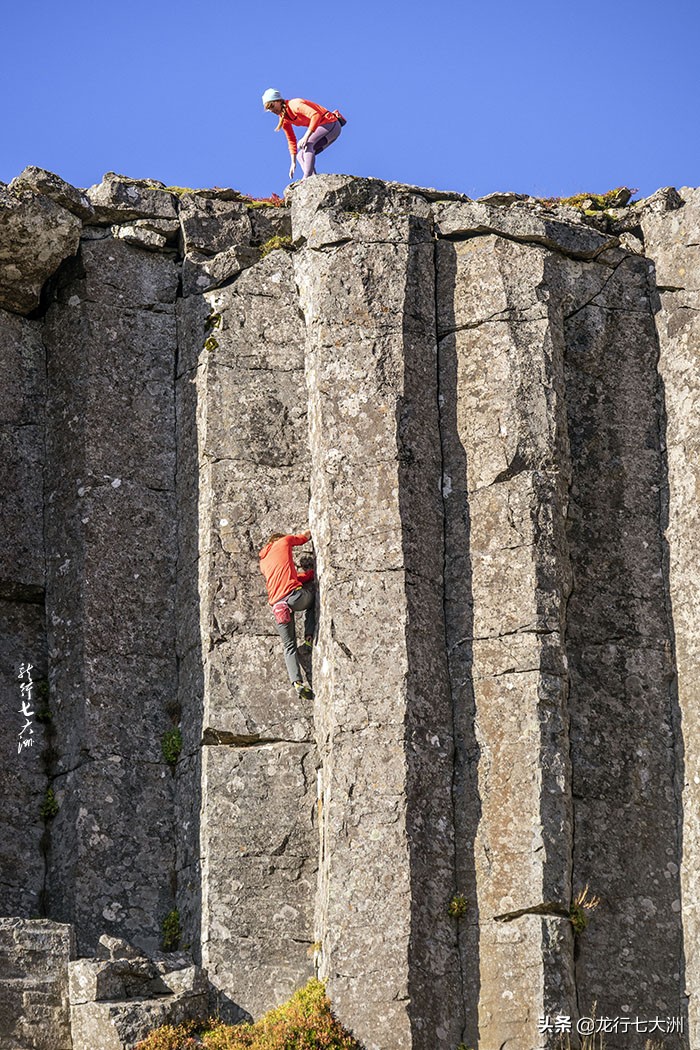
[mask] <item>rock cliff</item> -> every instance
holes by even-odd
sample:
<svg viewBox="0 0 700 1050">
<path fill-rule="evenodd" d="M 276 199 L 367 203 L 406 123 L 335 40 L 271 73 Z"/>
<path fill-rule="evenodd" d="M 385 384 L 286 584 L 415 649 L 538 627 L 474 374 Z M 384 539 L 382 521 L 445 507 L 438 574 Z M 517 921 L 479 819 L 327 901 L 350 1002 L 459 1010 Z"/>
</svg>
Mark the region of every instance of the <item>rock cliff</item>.
<svg viewBox="0 0 700 1050">
<path fill-rule="evenodd" d="M 597 212 L 505 194 L 484 199 L 342 176 L 317 176 L 291 189 L 286 205 L 252 201 L 227 190 L 186 191 L 112 175 L 85 192 L 33 167 L 0 190 L 0 351 L 3 359 L 0 596 L 4 722 L 1 906 L 7 980 L 1 982 L 6 1049 L 44 1045 L 27 1021 L 26 946 L 46 940 L 48 953 L 93 956 L 104 933 L 156 953 L 167 916 L 207 975 L 210 1005 L 231 1020 L 262 1013 L 318 973 L 341 1019 L 371 1050 L 544 1049 L 560 1038 L 538 1022 L 554 1015 L 663 1019 L 668 1048 L 700 1043 L 699 789 L 697 527 L 700 265 L 700 190 L 664 190 L 645 201 Z M 290 691 L 256 556 L 268 533 L 301 530 L 310 522 L 320 588 L 311 702 Z M 53 976 L 55 1044 L 70 1047 L 70 1020 Z M 600 901 L 585 930 L 574 928 L 575 899 L 585 888 Z M 639 1029 L 608 1035 L 608 1048 L 640 1045 Z M 72 1010 L 76 1048 L 90 1012 Z M 105 966 L 81 964 L 92 982 Z M 202 1005 L 198 975 L 188 993 Z"/>
</svg>

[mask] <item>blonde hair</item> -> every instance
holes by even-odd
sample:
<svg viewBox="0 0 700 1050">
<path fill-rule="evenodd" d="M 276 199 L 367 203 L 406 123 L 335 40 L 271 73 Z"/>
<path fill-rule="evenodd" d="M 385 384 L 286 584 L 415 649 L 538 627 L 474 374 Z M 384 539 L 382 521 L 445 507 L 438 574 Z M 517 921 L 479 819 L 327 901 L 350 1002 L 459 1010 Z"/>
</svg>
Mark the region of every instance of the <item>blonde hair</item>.
<svg viewBox="0 0 700 1050">
<path fill-rule="evenodd" d="M 279 120 L 277 125 L 275 131 L 281 130 L 287 115 L 286 101 L 282 100 L 281 106 L 281 110 Z"/>
</svg>

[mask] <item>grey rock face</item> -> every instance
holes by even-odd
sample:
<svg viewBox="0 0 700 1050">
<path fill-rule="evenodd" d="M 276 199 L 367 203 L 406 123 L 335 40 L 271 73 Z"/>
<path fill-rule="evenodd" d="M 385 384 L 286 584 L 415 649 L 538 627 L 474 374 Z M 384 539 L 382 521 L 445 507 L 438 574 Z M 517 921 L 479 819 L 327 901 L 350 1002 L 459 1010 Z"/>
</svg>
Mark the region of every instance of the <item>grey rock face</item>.
<svg viewBox="0 0 700 1050">
<path fill-rule="evenodd" d="M 34 166 L 29 166 L 8 185 L 11 191 L 29 190 L 45 196 L 75 215 L 84 222 L 91 222 L 94 218 L 94 210 L 86 194 L 81 190 L 77 189 L 53 173 Z"/>
<path fill-rule="evenodd" d="M 44 612 L 45 558 L 43 528 L 44 415 L 46 394 L 45 357 L 39 324 L 0 310 L 0 366 L 3 377 L 0 400 L 0 530 L 5 540 L 0 546 L 0 705 L 4 729 L 0 762 L 0 787 L 4 801 L 0 818 L 0 912 L 27 918 L 41 914 L 45 861 L 41 848 L 44 826 L 41 811 L 48 783 L 43 763 L 46 740 L 44 716 L 46 705 L 46 645 Z M 20 677 L 22 667 L 31 669 Z"/>
<path fill-rule="evenodd" d="M 62 261 L 74 254 L 77 249 L 81 226 L 80 219 L 50 198 L 39 194 L 26 187 L 21 187 L 15 191 L 0 188 L 0 308 L 27 315 L 39 305 L 41 291 L 45 281 L 55 272 Z"/>
<path fill-rule="evenodd" d="M 313 820 L 315 769 L 311 704 L 298 698 L 286 679 L 281 646 L 266 599 L 256 553 L 272 531 L 299 531 L 307 525 L 308 485 L 302 334 L 295 306 L 292 266 L 288 253 L 274 252 L 226 288 L 206 294 L 207 312 L 201 310 L 196 297 L 187 298 L 179 317 L 184 370 L 179 381 L 181 441 L 180 499 L 183 509 L 180 548 L 183 568 L 178 589 L 182 611 L 181 664 L 188 668 L 183 683 L 183 711 L 193 711 L 195 694 L 202 699 L 197 723 L 183 719 L 187 751 L 195 751 L 204 739 L 201 762 L 202 917 L 202 959 L 215 992 L 215 1005 L 234 1021 L 282 1000 L 313 974 L 313 915 L 317 846 Z"/>
<path fill-rule="evenodd" d="M 44 919 L 24 920 L 13 918 L 0 918 L 0 1031 L 4 1050 L 75 1050 L 71 1037 L 71 1024 L 68 991 L 68 965 L 75 952 L 71 927 Z"/>
<path fill-rule="evenodd" d="M 453 1050 L 457 1046 L 554 1048 L 559 1036 L 538 1031 L 541 1014 L 651 1012 L 690 1021 L 690 1046 L 700 1041 L 694 1000 L 698 982 L 696 727 L 696 380 L 700 190 L 668 190 L 590 221 L 574 209 L 501 193 L 474 203 L 462 195 L 342 176 L 318 176 L 289 191 L 290 208 L 252 207 L 232 190 L 170 194 L 162 184 L 111 175 L 90 191 L 92 204 L 50 174 L 30 169 L 0 194 L 6 210 L 5 308 L 0 314 L 5 385 L 0 414 L 5 543 L 0 563 L 4 720 L 1 905 L 18 916 L 49 912 L 76 923 L 79 947 L 101 957 L 73 962 L 74 1047 L 132 1046 L 150 1026 L 217 1008 L 232 1021 L 275 1006 L 314 973 L 325 977 L 337 1012 L 371 1050 Z M 311 665 L 316 702 L 300 701 L 289 686 L 256 555 L 268 533 L 304 529 L 310 517 L 320 578 L 319 634 Z M 50 683 L 49 720 L 37 725 L 37 750 L 16 755 L 17 663 L 28 658 Z M 37 1004 L 66 1001 L 7 970 L 0 1028 L 16 1025 L 18 1003 L 33 1027 L 8 1046 L 42 1046 Z M 162 921 L 174 908 L 194 958 L 156 953 Z M 601 900 L 585 932 L 574 937 L 570 905 L 585 885 Z M 45 318 L 22 319 L 62 261 Z M 180 722 L 184 743 L 174 767 L 163 759 L 164 736 Z M 275 236 L 294 237 L 293 252 L 263 253 Z M 40 816 L 50 784 L 59 811 Z M 6 960 L 26 952 L 11 933 Z M 610 1050 L 636 1046 L 618 1032 Z"/>
<path fill-rule="evenodd" d="M 652 1001 L 669 1016 L 683 1015 L 676 974 L 682 939 L 680 919 L 673 906 L 679 895 L 677 868 L 680 861 L 673 726 L 677 717 L 670 685 L 674 674 L 671 656 L 672 630 L 668 615 L 660 502 L 665 483 L 661 450 L 663 421 L 656 370 L 658 350 L 646 260 L 631 256 L 616 267 L 599 295 L 573 313 L 565 322 L 567 399 L 572 468 L 569 538 L 575 585 L 568 607 L 567 650 L 569 659 L 571 730 L 575 824 L 574 892 L 590 883 L 602 902 L 580 944 L 577 962 L 577 987 L 580 1004 L 604 1003 L 606 1012 L 622 1014 L 632 986 L 641 1001 Z M 639 922 L 640 907 L 656 916 L 652 927 Z M 602 971 L 600 957 L 611 960 Z"/>
<path fill-rule="evenodd" d="M 44 328 L 49 357 L 50 414 L 48 424 L 47 599 L 52 612 L 49 630 L 53 718 L 59 744 L 52 773 L 59 811 L 53 823 L 49 867 L 50 905 L 54 913 L 76 923 L 81 951 L 90 950 L 103 931 L 127 936 L 143 948 L 158 948 L 162 918 L 173 908 L 171 880 L 174 869 L 172 776 L 161 754 L 161 740 L 177 718 L 174 649 L 175 511 L 174 383 L 176 269 L 173 261 L 110 239 L 85 243 L 75 274 L 66 274 Z"/>
<path fill-rule="evenodd" d="M 322 947 L 320 967 L 342 1018 L 369 1047 L 448 1046 L 458 1043 L 463 1024 L 458 948 L 447 906 L 456 890 L 449 768 L 453 744 L 444 650 L 427 644 L 426 625 L 442 637 L 442 510 L 439 485 L 440 459 L 435 440 L 438 404 L 432 230 L 428 222 L 401 211 L 406 198 L 388 194 L 381 184 L 335 178 L 329 183 L 303 185 L 294 192 L 293 233 L 309 246 L 295 257 L 295 271 L 307 327 L 307 376 L 313 477 L 311 523 L 322 581 L 318 656 L 325 670 L 317 690 L 317 738 L 323 762 L 319 786 L 322 808 L 322 868 L 316 919 Z M 441 973 L 441 997 L 431 996 L 431 973 Z M 372 981 L 361 978 L 370 956 Z M 417 948 L 413 966 L 409 944 Z"/>
<path fill-rule="evenodd" d="M 213 256 L 194 251 L 187 254 L 183 262 L 183 296 L 202 293 L 218 286 L 236 276 L 243 270 L 251 266 L 260 259 L 259 251 L 246 245 L 234 245 L 234 246 Z"/>
<path fill-rule="evenodd" d="M 207 982 L 204 974 L 185 953 L 169 954 L 157 953 L 151 958 L 140 955 L 129 943 L 104 936 L 99 943 L 113 957 L 109 959 L 78 959 L 69 965 L 69 983 L 73 1050 L 93 1050 L 97 1046 L 115 1050 L 130 1050 L 155 1027 L 165 1024 L 176 1025 L 187 1019 L 203 1020 L 207 1013 Z"/>
<path fill-rule="evenodd" d="M 159 219 L 137 219 L 131 223 L 113 226 L 112 231 L 114 236 L 134 246 L 156 251 L 163 250 L 169 243 L 174 245 L 179 232 L 179 225 L 175 220 Z"/>
<path fill-rule="evenodd" d="M 0 483 L 4 495 L 0 503 L 0 529 L 6 541 L 0 546 L 0 592 L 3 597 L 24 596 L 40 597 L 43 591 L 45 573 L 42 519 L 43 515 L 44 423 L 46 390 L 45 373 L 46 365 L 39 324 L 0 310 L 0 366 L 3 376 L 0 410 Z"/>
<path fill-rule="evenodd" d="M 109 172 L 104 177 L 102 182 L 91 187 L 85 192 L 94 210 L 95 221 L 99 223 L 123 223 L 129 220 L 140 219 L 155 219 L 170 220 L 178 218 L 174 195 L 166 191 L 164 184 L 151 180 L 137 180 Z"/>
<path fill-rule="evenodd" d="M 571 808 L 564 625 L 566 600 L 572 584 L 564 532 L 569 471 L 564 405 L 561 317 L 556 304 L 543 302 L 538 294 L 553 259 L 544 248 L 486 236 L 454 243 L 440 242 L 437 254 L 443 480 L 446 520 L 446 631 L 458 733 L 455 800 L 460 885 L 472 901 L 479 927 L 478 939 L 469 930 L 462 940 L 466 967 L 478 962 L 479 1000 L 468 994 L 467 1042 L 479 1040 L 494 1047 L 512 1039 L 534 1046 L 546 1045 L 533 1020 L 525 1031 L 518 1000 L 537 1002 L 539 1014 L 555 988 L 560 994 L 557 1012 L 574 1013 L 571 929 L 566 919 L 570 889 Z M 517 998 L 503 997 L 503 989 L 519 988 Z"/>
<path fill-rule="evenodd" d="M 41 815 L 48 783 L 44 766 L 44 749 L 46 745 L 46 723 L 40 720 L 46 710 L 46 638 L 43 602 L 0 600 L 0 715 L 4 727 L 0 756 L 0 788 L 4 801 L 0 816 L 0 869 L 2 876 L 0 907 L 3 913 L 28 919 L 41 914 L 44 894 L 45 858 L 43 848 L 44 822 Z M 29 675 L 20 673 L 28 665 L 32 665 Z M 32 689 L 21 690 L 32 681 Z M 26 703 L 27 717 L 22 712 Z"/>
<path fill-rule="evenodd" d="M 182 197 L 179 213 L 185 252 L 202 251 L 210 255 L 224 251 L 236 244 L 247 244 L 250 240 L 252 229 L 250 216 L 245 204 L 241 202 L 221 201 L 188 194 Z"/>
<path fill-rule="evenodd" d="M 683 188 L 680 192 L 681 205 L 644 213 L 642 221 L 646 251 L 656 266 L 650 277 L 659 289 L 656 320 L 659 341 L 660 411 L 665 414 L 665 448 L 668 476 L 659 493 L 663 515 L 669 521 L 666 529 L 669 606 L 673 630 L 671 641 L 677 676 L 675 691 L 669 682 L 670 697 L 677 695 L 677 709 L 667 723 L 663 739 L 673 742 L 677 771 L 675 806 L 682 811 L 682 824 L 676 829 L 683 842 L 682 859 L 669 854 L 664 878 L 676 888 L 680 865 L 680 886 L 673 903 L 674 915 L 682 920 L 685 987 L 692 991 L 700 980 L 700 954 L 697 947 L 700 928 L 698 857 L 700 849 L 700 829 L 697 816 L 700 804 L 700 753 L 698 749 L 698 614 L 697 557 L 699 516 L 697 494 L 699 484 L 697 410 L 700 387 L 697 365 L 699 278 L 697 269 L 700 222 L 700 193 Z M 690 995 L 688 1040 L 692 1047 L 700 1038 L 700 1014 L 695 996 Z M 637 693 L 645 687 L 646 680 L 635 673 L 631 685 Z"/>
<path fill-rule="evenodd" d="M 522 242 L 540 244 L 576 258 L 593 259 L 606 249 L 616 245 L 616 238 L 601 234 L 580 223 L 564 222 L 541 213 L 537 213 L 530 207 L 516 204 L 510 208 L 479 202 L 460 203 L 452 202 L 437 202 L 434 207 L 435 222 L 439 233 L 442 237 L 492 233 L 501 234 Z"/>
</svg>

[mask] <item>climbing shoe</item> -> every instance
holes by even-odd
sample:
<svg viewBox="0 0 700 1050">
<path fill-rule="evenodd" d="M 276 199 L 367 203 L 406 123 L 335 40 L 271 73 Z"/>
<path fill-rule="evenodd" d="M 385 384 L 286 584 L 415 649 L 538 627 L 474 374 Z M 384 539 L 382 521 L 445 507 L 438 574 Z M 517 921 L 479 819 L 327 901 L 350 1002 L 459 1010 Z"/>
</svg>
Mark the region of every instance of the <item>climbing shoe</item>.
<svg viewBox="0 0 700 1050">
<path fill-rule="evenodd" d="M 311 688 L 307 685 L 300 681 L 294 683 L 294 687 L 297 694 L 301 699 L 309 700 L 314 698 L 314 694 Z"/>
</svg>

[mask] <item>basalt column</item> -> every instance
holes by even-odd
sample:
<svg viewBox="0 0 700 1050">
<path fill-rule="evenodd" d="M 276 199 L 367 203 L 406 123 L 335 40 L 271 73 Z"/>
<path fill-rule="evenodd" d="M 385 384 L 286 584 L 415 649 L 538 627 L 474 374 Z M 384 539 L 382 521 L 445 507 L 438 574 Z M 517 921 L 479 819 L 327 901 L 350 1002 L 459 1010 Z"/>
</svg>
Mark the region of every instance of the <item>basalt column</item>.
<svg viewBox="0 0 700 1050">
<path fill-rule="evenodd" d="M 46 504 L 48 645 L 52 720 L 56 739 L 52 781 L 59 809 L 52 822 L 48 877 L 50 916 L 75 924 L 79 951 L 91 951 L 103 931 L 124 937 L 149 950 L 160 947 L 160 923 L 173 907 L 174 845 L 172 778 L 160 748 L 177 715 L 174 604 L 175 564 L 175 456 L 174 371 L 176 344 L 174 304 L 179 278 L 174 258 L 136 249 L 95 228 L 83 240 L 80 258 L 65 269 L 45 324 L 48 364 Z"/>
<path fill-rule="evenodd" d="M 42 846 L 44 823 L 42 817 L 46 788 L 43 718 L 46 706 L 46 647 L 44 621 L 45 558 L 43 536 L 43 494 L 45 387 L 45 356 L 39 324 L 0 309 L 0 367 L 2 374 L 0 409 L 0 530 L 4 538 L 0 550 L 0 709 L 3 727 L 0 784 L 4 802 L 0 819 L 0 911 L 3 915 L 33 917 L 42 913 L 45 867 Z"/>
<path fill-rule="evenodd" d="M 663 519 L 666 525 L 668 582 L 677 676 L 673 696 L 677 706 L 675 750 L 679 791 L 682 795 L 681 859 L 669 851 L 663 877 L 673 885 L 680 864 L 680 893 L 674 893 L 671 908 L 683 919 L 684 953 L 680 960 L 681 989 L 688 996 L 689 1046 L 700 1045 L 700 683 L 698 675 L 700 656 L 698 566 L 700 558 L 700 434 L 698 427 L 700 396 L 700 190 L 683 188 L 678 194 L 673 190 L 659 191 L 644 214 L 643 227 L 647 255 L 656 263 L 652 274 L 659 297 L 654 303 L 660 351 L 658 368 L 661 382 L 662 408 L 665 413 L 665 446 L 668 490 L 661 492 Z"/>
<path fill-rule="evenodd" d="M 181 506 L 186 527 L 182 530 L 180 605 L 182 610 L 181 659 L 186 762 L 195 770 L 201 763 L 201 946 L 217 1008 L 231 1020 L 277 1006 L 314 974 L 313 912 L 317 865 L 316 764 L 311 702 L 298 698 L 287 677 L 282 651 L 258 566 L 258 553 L 268 534 L 303 531 L 308 521 L 308 454 L 302 328 L 298 314 L 290 255 L 275 251 L 219 290 L 184 298 L 179 314 L 181 362 L 180 392 Z M 229 247 L 248 243 L 251 225 L 244 206 L 229 206 Z M 202 696 L 199 716 L 193 718 L 196 691 Z"/>
<path fill-rule="evenodd" d="M 569 462 L 564 403 L 562 323 L 543 290 L 551 253 L 544 248 L 486 234 L 471 204 L 435 204 L 439 240 L 437 248 L 441 410 L 447 543 L 445 568 L 447 637 L 458 744 L 455 783 L 458 873 L 467 901 L 463 946 L 467 976 L 467 1043 L 494 1050 L 503 1046 L 534 1047 L 549 1045 L 553 1037 L 538 1032 L 538 1014 L 575 1012 L 572 959 L 574 935 L 567 917 L 570 895 L 572 828 L 569 757 L 566 659 L 563 640 L 570 571 L 565 535 Z"/>
<path fill-rule="evenodd" d="M 586 888 L 600 900 L 577 944 L 576 980 L 579 1011 L 590 1017 L 595 1002 L 599 1016 L 678 1017 L 680 1008 L 681 938 L 678 877 L 679 848 L 674 735 L 673 667 L 664 575 L 662 522 L 665 482 L 661 449 L 663 419 L 656 372 L 658 349 L 652 314 L 647 260 L 617 251 L 605 254 L 599 262 L 571 267 L 566 276 L 568 299 L 565 321 L 567 408 L 572 461 L 572 479 L 568 526 L 574 586 L 568 607 L 567 652 L 569 660 L 574 812 L 573 891 L 578 895 Z M 639 1032 L 619 1032 L 606 1040 L 612 1047 L 638 1045 Z"/>
<path fill-rule="evenodd" d="M 317 917 L 321 973 L 340 1017 L 371 1050 L 448 1050 L 460 1041 L 464 1020 L 455 920 L 447 912 L 456 891 L 451 790 L 453 725 L 444 646 L 442 587 L 443 552 L 432 226 L 428 203 L 420 197 L 373 181 L 333 177 L 309 181 L 293 192 L 293 235 L 305 241 L 294 261 L 305 325 L 312 465 L 312 525 L 321 575 L 320 630 L 315 672 L 317 735 L 323 763 L 319 778 L 319 809 L 322 815 L 321 872 Z"/>
</svg>

